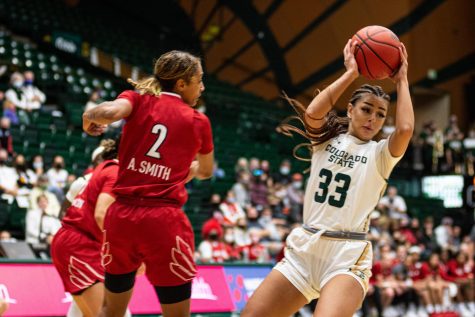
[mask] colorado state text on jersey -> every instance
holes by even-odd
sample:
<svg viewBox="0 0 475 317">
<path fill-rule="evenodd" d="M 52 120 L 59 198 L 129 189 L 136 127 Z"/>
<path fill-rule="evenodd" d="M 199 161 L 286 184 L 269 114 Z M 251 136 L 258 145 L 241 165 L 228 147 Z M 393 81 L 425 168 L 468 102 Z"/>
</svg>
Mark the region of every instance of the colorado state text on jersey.
<svg viewBox="0 0 475 317">
<path fill-rule="evenodd" d="M 136 168 L 135 159 L 136 158 L 132 158 L 129 163 L 127 167 L 127 169 L 138 172 L 143 174 L 152 176 L 163 179 L 164 180 L 168 180 L 170 176 L 171 172 L 171 168 L 159 164 L 151 163 L 147 161 L 141 161 L 138 169 Z"/>
<path fill-rule="evenodd" d="M 328 161 L 342 166 L 345 167 L 353 168 L 355 163 L 358 162 L 365 164 L 367 163 L 367 158 L 366 156 L 354 155 L 345 151 L 339 149 L 335 147 L 330 144 L 328 144 L 324 150 L 332 154 L 328 157 Z"/>
</svg>

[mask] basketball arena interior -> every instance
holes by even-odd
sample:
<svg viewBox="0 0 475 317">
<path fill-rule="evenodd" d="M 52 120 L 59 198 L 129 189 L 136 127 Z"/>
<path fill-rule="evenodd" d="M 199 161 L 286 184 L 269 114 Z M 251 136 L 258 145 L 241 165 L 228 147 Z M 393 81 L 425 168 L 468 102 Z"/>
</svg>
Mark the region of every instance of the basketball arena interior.
<svg viewBox="0 0 475 317">
<path fill-rule="evenodd" d="M 212 177 L 206 180 L 192 180 L 185 185 L 189 197 L 183 209 L 192 225 L 195 238 L 194 258 L 198 272 L 192 284 L 191 316 L 239 316 L 252 294 L 283 256 L 287 235 L 303 223 L 304 196 L 310 174 L 310 162 L 296 159 L 310 157 L 304 146 L 294 153 L 294 147 L 307 140 L 297 134 L 288 138 L 277 126 L 295 113 L 285 96 L 296 99 L 305 106 L 345 72 L 343 48 L 356 32 L 366 26 L 378 25 L 390 29 L 405 46 L 408 54 L 408 78 L 415 119 L 413 135 L 405 154 L 393 170 L 379 201 L 369 215 L 368 239 L 373 249 L 373 271 L 362 307 L 352 316 L 475 316 L 475 108 L 475 12 L 475 2 L 469 0 L 161 0 L 0 0 L 0 316 L 66 316 L 74 298 L 65 289 L 49 255 L 51 240 L 60 225 L 60 210 L 72 183 L 89 172 L 102 140 L 120 136 L 124 121 L 113 123 L 98 137 L 83 132 L 83 112 L 134 88 L 126 80 L 137 80 L 152 75 L 155 61 L 164 53 L 174 50 L 186 51 L 202 59 L 204 90 L 195 108 L 209 118 L 212 128 L 215 160 Z M 421 264 L 431 266 L 433 254 L 439 255 L 443 301 L 446 311 L 424 311 L 431 303 L 424 303 L 405 264 L 406 258 L 416 255 Z M 352 91 L 366 83 L 380 86 L 391 98 L 381 135 L 387 138 L 396 128 L 397 89 L 391 78 L 376 81 L 359 75 L 333 104 L 337 114 L 345 117 Z M 162 311 L 153 288 L 144 275 L 138 275 L 129 308 L 133 316 L 160 316 Z M 319 302 L 313 299 L 293 316 L 311 317 Z M 49 217 L 48 227 L 57 229 L 43 234 L 43 217 Z"/>
</svg>

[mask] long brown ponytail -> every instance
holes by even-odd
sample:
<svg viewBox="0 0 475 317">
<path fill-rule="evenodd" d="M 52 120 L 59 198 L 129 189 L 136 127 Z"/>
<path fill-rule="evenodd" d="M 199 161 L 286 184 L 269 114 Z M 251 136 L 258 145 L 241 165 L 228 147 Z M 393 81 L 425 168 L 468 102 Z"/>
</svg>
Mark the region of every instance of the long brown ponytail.
<svg viewBox="0 0 475 317">
<path fill-rule="evenodd" d="M 322 127 L 316 129 L 310 126 L 308 123 L 305 115 L 306 107 L 296 100 L 288 97 L 284 92 L 284 97 L 296 112 L 296 115 L 290 116 L 283 120 L 277 128 L 277 131 L 289 137 L 293 137 L 293 133 L 297 133 L 308 140 L 308 143 L 301 143 L 294 147 L 293 154 L 297 159 L 305 161 L 310 161 L 310 159 L 299 156 L 297 152 L 302 148 L 306 148 L 311 153 L 315 145 L 321 144 L 340 134 L 348 132 L 349 123 L 350 121 L 348 117 L 339 117 L 336 112 L 337 111 L 331 110 L 324 118 L 325 122 Z M 381 87 L 365 84 L 353 92 L 349 102 L 352 106 L 366 94 L 372 94 L 385 100 L 390 101 L 389 95 L 385 93 Z M 303 130 L 290 122 L 297 121 L 303 126 Z"/>
</svg>

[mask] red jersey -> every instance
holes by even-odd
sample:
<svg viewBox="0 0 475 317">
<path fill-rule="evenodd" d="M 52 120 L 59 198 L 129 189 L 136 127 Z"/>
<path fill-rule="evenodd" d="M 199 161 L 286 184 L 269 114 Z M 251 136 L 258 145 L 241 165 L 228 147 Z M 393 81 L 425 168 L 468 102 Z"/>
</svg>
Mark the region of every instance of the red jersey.
<svg viewBox="0 0 475 317">
<path fill-rule="evenodd" d="M 414 281 L 422 280 L 424 279 L 431 274 L 430 269 L 427 263 L 423 262 L 418 262 L 408 267 L 408 274 L 410 278 Z"/>
<path fill-rule="evenodd" d="M 136 92 L 128 90 L 120 94 L 117 99 L 126 99 L 132 104 L 133 110 L 127 118 L 123 129 L 119 154 L 119 176 L 113 191 L 119 196 L 136 201 L 149 202 L 157 201 L 181 205 L 187 201 L 187 193 L 184 186 L 188 175 L 190 166 L 197 153 L 204 154 L 210 153 L 213 149 L 211 126 L 208 118 L 182 101 L 179 95 L 167 93 L 163 93 L 158 97 L 147 94 L 141 95 Z"/>
<path fill-rule="evenodd" d="M 102 233 L 94 217 L 95 208 L 98 196 L 102 193 L 106 193 L 114 196 L 113 192 L 113 187 L 117 179 L 118 167 L 117 161 L 113 160 L 107 160 L 97 166 L 93 173 L 93 174 L 87 185 L 77 196 L 73 201 L 71 205 L 68 209 L 62 223 L 65 228 L 70 228 L 78 230 L 96 241 L 101 242 L 102 240 Z"/>
<path fill-rule="evenodd" d="M 381 261 L 376 261 L 373 265 L 371 270 L 372 274 L 370 281 L 371 284 L 375 284 L 377 282 L 378 276 L 382 276 L 383 280 L 393 275 L 392 271 L 396 263 L 395 260 L 393 260 L 390 267 L 383 267 Z"/>
<path fill-rule="evenodd" d="M 472 263 L 463 263 L 461 264 L 454 259 L 452 259 L 447 263 L 448 275 L 453 278 L 473 278 L 473 268 L 471 264 Z"/>
</svg>

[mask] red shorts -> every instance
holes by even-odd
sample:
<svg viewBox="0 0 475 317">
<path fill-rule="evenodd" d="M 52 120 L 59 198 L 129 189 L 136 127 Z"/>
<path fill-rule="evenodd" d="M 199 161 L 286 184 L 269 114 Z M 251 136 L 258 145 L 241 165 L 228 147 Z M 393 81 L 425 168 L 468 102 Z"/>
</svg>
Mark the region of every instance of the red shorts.
<svg viewBox="0 0 475 317">
<path fill-rule="evenodd" d="M 101 244 L 98 242 L 75 230 L 66 228 L 61 228 L 54 237 L 51 247 L 51 254 L 53 262 L 62 280 L 65 290 L 73 294 L 86 289 L 96 283 L 104 281 L 104 269 L 101 264 Z"/>
<path fill-rule="evenodd" d="M 146 266 L 146 275 L 153 286 L 177 286 L 191 281 L 196 276 L 196 268 L 193 257 L 194 253 L 194 234 L 189 220 L 180 208 L 168 206 L 153 207 L 145 206 L 133 206 L 116 201 L 109 207 L 104 224 L 105 231 L 102 252 L 102 262 L 107 273 L 114 274 L 124 274 L 132 272 L 138 269 L 143 261 Z"/>
</svg>

